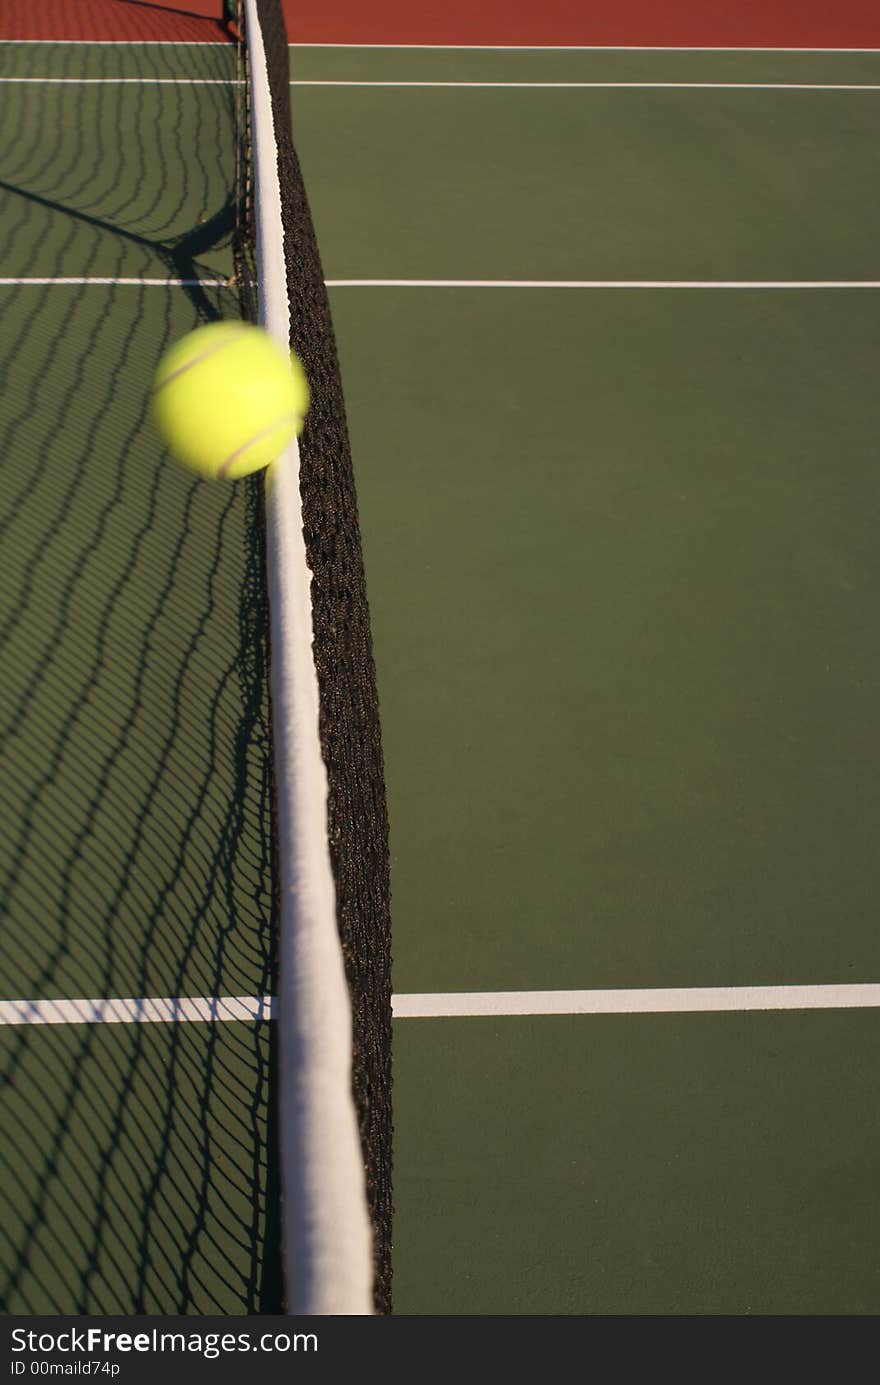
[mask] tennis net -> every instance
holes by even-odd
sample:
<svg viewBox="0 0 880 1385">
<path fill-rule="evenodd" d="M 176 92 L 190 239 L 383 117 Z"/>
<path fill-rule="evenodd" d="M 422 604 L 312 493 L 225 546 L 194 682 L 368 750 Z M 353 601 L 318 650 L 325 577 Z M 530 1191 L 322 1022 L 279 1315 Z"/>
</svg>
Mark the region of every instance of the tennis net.
<svg viewBox="0 0 880 1385">
<path fill-rule="evenodd" d="M 391 1312 L 392 1130 L 391 1087 L 391 965 L 388 830 L 377 692 L 354 478 L 333 327 L 316 238 L 291 129 L 288 46 L 280 0 L 239 0 L 240 72 L 236 270 L 244 315 L 257 318 L 277 334 L 286 332 L 309 377 L 313 400 L 298 447 L 269 471 L 265 491 L 271 619 L 272 694 L 277 816 L 277 894 L 281 928 L 279 1006 L 284 1233 L 288 1312 L 365 1311 L 342 1303 L 327 1279 L 345 1278 L 359 1256 L 348 1198 L 363 1197 L 371 1246 L 371 1307 L 378 1313 Z M 347 1037 L 348 1013 L 335 1033 L 314 1033 L 316 1022 L 331 1027 L 324 972 L 306 975 L 314 939 L 300 928 L 312 905 L 300 865 L 320 822 L 332 880 L 330 895 L 350 1017 L 349 1101 L 353 1103 L 361 1167 L 349 1169 L 345 1190 L 321 1166 L 320 1140 L 304 1124 L 322 1125 L 334 1098 L 322 1063 L 326 1048 Z M 299 699 L 310 676 L 317 685 L 317 727 L 326 788 L 304 803 L 299 746 L 287 723 L 303 709 L 285 707 L 285 667 Z M 293 668 L 295 616 L 288 590 L 291 581 L 305 583 L 311 627 L 301 652 L 312 668 Z M 295 572 L 297 545 L 304 545 L 305 574 Z M 318 1049 L 316 1077 L 303 1067 Z"/>
</svg>

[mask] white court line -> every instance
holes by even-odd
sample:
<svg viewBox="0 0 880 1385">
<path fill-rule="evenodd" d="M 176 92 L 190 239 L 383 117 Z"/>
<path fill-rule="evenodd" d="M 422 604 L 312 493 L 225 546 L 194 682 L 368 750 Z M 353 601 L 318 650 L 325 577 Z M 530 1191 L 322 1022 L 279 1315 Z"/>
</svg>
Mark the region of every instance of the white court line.
<svg viewBox="0 0 880 1385">
<path fill-rule="evenodd" d="M 392 997 L 393 1018 L 495 1017 L 667 1013 L 696 1013 L 869 1008 L 880 1008 L 880 984 L 864 984 L 622 989 L 566 991 L 521 991 L 403 994 Z M 45 1000 L 0 1002 L 0 1026 L 51 1025 L 75 1023 L 132 1023 L 245 1022 L 277 1018 L 277 1000 L 272 996 L 254 997 L 209 997 Z"/>
<path fill-rule="evenodd" d="M 85 286 L 89 285 L 153 287 L 236 287 L 223 278 L 204 280 L 122 278 L 72 277 L 22 278 L 4 277 L 0 279 L 0 287 L 24 286 L 28 287 L 45 286 Z"/>
<path fill-rule="evenodd" d="M 782 289 L 839 289 L 880 288 L 880 281 L 823 280 L 819 281 L 747 280 L 705 280 L 683 281 L 645 280 L 484 280 L 379 279 L 331 279 L 325 281 L 327 288 L 358 287 L 430 288 L 509 288 L 532 289 L 723 289 L 727 290 Z"/>
<path fill-rule="evenodd" d="M 313 49 L 432 51 L 519 52 L 613 52 L 686 53 L 690 52 L 711 53 L 814 53 L 818 54 L 839 53 L 880 53 L 880 48 L 766 47 L 727 46 L 722 47 L 690 45 L 686 46 L 586 45 L 453 45 L 431 44 L 395 44 L 293 43 L 288 46 L 293 49 L 306 48 Z"/>
<path fill-rule="evenodd" d="M 209 79 L 181 77 L 164 78 L 156 77 L 124 77 L 116 76 L 96 78 L 82 77 L 29 77 L 5 76 L 0 78 L 0 84 L 37 84 L 43 86 L 50 84 L 89 85 L 108 84 L 112 85 L 125 84 L 150 85 L 163 84 L 191 86 L 196 85 L 214 85 L 231 86 L 244 85 L 242 79 L 225 78 Z"/>
<path fill-rule="evenodd" d="M 532 280 L 330 279 L 324 281 L 328 288 L 362 287 L 377 288 L 450 288 L 551 289 L 651 289 L 768 290 L 873 289 L 880 288 L 880 280 L 819 280 L 815 281 L 717 280 L 674 281 L 654 280 Z M 0 287 L 27 286 L 102 286 L 165 287 L 194 286 L 235 288 L 234 284 L 223 278 L 200 280 L 83 277 L 48 277 L 44 278 L 0 277 Z"/>
<path fill-rule="evenodd" d="M 880 48 L 814 47 L 749 47 L 743 46 L 721 47 L 691 45 L 685 46 L 582 45 L 454 45 L 432 44 L 362 44 L 295 42 L 287 46 L 292 49 L 366 50 L 513 52 L 640 52 L 677 53 L 697 52 L 748 53 L 869 53 L 880 53 Z M 46 39 L 4 39 L 3 46 L 20 45 L 60 47 L 65 46 L 105 46 L 120 47 L 161 46 L 178 47 L 189 46 L 213 48 L 232 47 L 224 40 L 68 40 Z"/>
<path fill-rule="evenodd" d="M 90 40 L 29 39 L 1 39 L 2 46 L 20 45 L 58 47 L 75 46 L 93 47 L 97 46 L 120 47 L 160 46 L 179 47 L 188 46 L 214 48 L 232 47 L 225 39 L 209 40 Z"/>
<path fill-rule="evenodd" d="M 328 80 L 291 79 L 290 87 L 471 88 L 494 89 L 663 89 L 785 91 L 880 91 L 880 84 L 781 83 L 689 82 L 612 81 L 598 82 L 575 81 L 533 82 L 430 81 Z"/>
<path fill-rule="evenodd" d="M 393 997 L 394 1018 L 541 1016 L 546 1015 L 727 1012 L 857 1008 L 880 1008 L 880 984 L 843 984 L 827 985 L 642 989 L 525 992 L 451 993 L 401 995 Z"/>
<path fill-rule="evenodd" d="M 543 89 L 701 90 L 786 91 L 879 91 L 880 84 L 832 83 L 671 82 L 649 81 L 546 81 L 542 82 L 389 80 L 292 79 L 290 87 L 396 88 Z M 0 84 L 69 85 L 172 85 L 195 86 L 205 85 L 244 86 L 242 79 L 233 78 L 143 77 L 34 77 L 2 76 Z"/>
<path fill-rule="evenodd" d="M 0 1002 L 0 1025 L 51 1025 L 77 1023 L 153 1023 L 225 1021 L 248 1021 L 273 1018 L 275 1002 L 273 997 L 240 997 L 208 997 L 85 999 Z"/>
</svg>

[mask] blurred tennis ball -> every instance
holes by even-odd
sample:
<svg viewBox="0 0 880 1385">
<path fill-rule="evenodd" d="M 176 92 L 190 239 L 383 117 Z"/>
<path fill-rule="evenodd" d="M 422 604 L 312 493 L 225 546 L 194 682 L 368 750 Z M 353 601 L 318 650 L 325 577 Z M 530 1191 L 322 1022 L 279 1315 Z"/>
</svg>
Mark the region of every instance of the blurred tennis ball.
<svg viewBox="0 0 880 1385">
<path fill-rule="evenodd" d="M 158 430 L 167 447 L 178 460 L 206 477 L 239 478 L 270 465 L 302 429 L 311 394 L 302 365 L 293 353 L 288 354 L 263 328 L 243 322 L 216 322 L 198 328 L 173 344 L 161 359 L 154 379 L 153 410 Z"/>
</svg>

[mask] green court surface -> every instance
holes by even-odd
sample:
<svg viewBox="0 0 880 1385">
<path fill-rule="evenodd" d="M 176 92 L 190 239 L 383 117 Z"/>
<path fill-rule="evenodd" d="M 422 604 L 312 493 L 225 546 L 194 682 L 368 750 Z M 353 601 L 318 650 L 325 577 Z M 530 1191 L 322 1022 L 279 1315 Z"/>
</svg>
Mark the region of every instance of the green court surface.
<svg viewBox="0 0 880 1385">
<path fill-rule="evenodd" d="M 380 678 L 394 863 L 395 989 L 425 991 L 647 986 L 843 981 L 870 976 L 876 963 L 877 832 L 880 804 L 873 752 L 880 651 L 870 616 L 880 574 L 874 524 L 880 490 L 875 447 L 880 415 L 870 364 L 880 353 L 879 293 L 337 289 L 331 296 L 352 423 Z M 384 342 L 381 373 L 374 368 L 375 341 Z"/>
<path fill-rule="evenodd" d="M 440 82 L 453 83 L 536 82 L 657 83 L 679 82 L 802 83 L 859 83 L 875 85 L 880 81 L 880 65 L 877 52 L 852 50 L 814 51 L 670 49 L 496 48 L 333 47 L 316 45 L 290 48 L 290 74 L 294 82 Z"/>
<path fill-rule="evenodd" d="M 778 281 L 877 280 L 880 90 L 292 86 L 293 120 L 331 295 L 350 425 L 379 680 L 390 814 L 396 994 L 841 984 L 878 981 L 877 546 L 880 288 L 777 287 Z M 164 345 L 207 317 L 237 315 L 235 293 L 212 282 L 230 272 L 233 87 L 139 83 L 4 87 L 0 278 L 202 278 L 202 286 L 2 285 L 0 440 L 7 466 L 2 624 L 4 999 L 271 994 L 274 984 L 265 605 L 257 486 L 193 481 L 164 458 L 148 420 L 148 382 Z M 395 1310 L 403 1314 L 874 1314 L 880 1311 L 877 1188 L 880 1128 L 873 1096 L 877 1009 L 395 1020 Z M 273 1313 L 282 1303 L 270 1024 L 4 1026 L 11 1146 L 1 1267 L 9 1312 Z M 880 54 L 299 50 L 290 52 L 296 82 L 730 82 L 880 86 Z M 0 76 L 230 76 L 226 50 L 0 46 Z M 688 281 L 699 288 L 351 287 L 341 279 Z"/>
<path fill-rule="evenodd" d="M 321 224 L 321 244 L 327 278 L 576 279 L 826 279 L 874 277 L 880 224 L 880 150 L 875 132 L 879 92 L 607 89 L 295 88 L 294 129 Z"/>
<path fill-rule="evenodd" d="M 878 291 L 338 287 L 331 291 L 353 440 L 376 642 L 391 815 L 396 992 L 825 983 L 876 977 L 877 828 L 874 717 L 880 662 L 872 612 L 877 598 Z M 878 1016 L 848 1013 L 405 1020 L 396 1022 L 396 1311 L 404 1313 L 873 1313 L 880 1302 L 875 1196 L 880 1128 L 870 1095 Z M 328 278 L 851 279 L 876 277 L 878 92 L 395 89 L 294 87 L 293 115 Z M 311 51 L 293 55 L 292 74 L 305 79 L 879 81 L 878 55 L 333 54 Z"/>
<path fill-rule="evenodd" d="M 876 1013 L 840 1012 L 805 1015 L 625 1016 L 403 1021 L 396 1026 L 396 1312 L 425 1314 L 876 1314 L 880 1288 L 876 1251 L 880 1225 L 876 1195 L 880 1132 L 875 1103 Z"/>
</svg>

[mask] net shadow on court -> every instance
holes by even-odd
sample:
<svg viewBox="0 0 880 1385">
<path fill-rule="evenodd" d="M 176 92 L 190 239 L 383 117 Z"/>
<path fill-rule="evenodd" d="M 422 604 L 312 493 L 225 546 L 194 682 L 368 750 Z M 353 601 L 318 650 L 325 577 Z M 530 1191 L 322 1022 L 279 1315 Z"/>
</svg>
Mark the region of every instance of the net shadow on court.
<svg viewBox="0 0 880 1385">
<path fill-rule="evenodd" d="M 25 278 L 107 279 L 109 284 L 12 284 L 2 289 L 0 447 L 9 471 L 0 524 L 8 580 L 0 609 L 0 654 L 8 671 L 0 698 L 4 831 L 0 883 L 7 927 L 0 955 L 2 998 L 24 1000 L 228 994 L 259 996 L 274 992 L 273 863 L 262 491 L 256 479 L 219 489 L 195 480 L 165 459 L 149 418 L 149 381 L 166 345 L 201 322 L 239 315 L 238 295 L 223 284 L 236 222 L 236 189 L 229 186 L 235 97 L 226 86 L 204 87 L 196 100 L 162 87 L 164 105 L 135 87 L 18 89 L 1 123 L 14 133 L 3 166 L 5 273 Z M 21 1025 L 1 1030 L 9 1131 L 0 1271 L 4 1311 L 31 1313 L 278 1312 L 281 1306 L 273 1025 L 253 1023 Z M 150 276 L 196 281 L 166 290 L 113 282 Z M 109 132 L 125 125 L 134 106 L 136 139 L 112 146 Z M 158 138 L 149 148 L 142 130 L 159 113 Z M 200 148 L 187 139 L 199 119 Z"/>
</svg>

